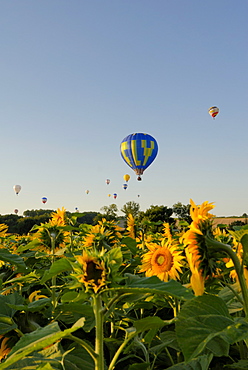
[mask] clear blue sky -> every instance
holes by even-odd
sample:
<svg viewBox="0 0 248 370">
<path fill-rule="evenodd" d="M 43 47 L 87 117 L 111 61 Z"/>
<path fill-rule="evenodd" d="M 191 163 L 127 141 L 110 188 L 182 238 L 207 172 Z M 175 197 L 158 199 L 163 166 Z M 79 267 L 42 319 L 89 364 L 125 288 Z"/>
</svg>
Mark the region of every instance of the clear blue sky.
<svg viewBox="0 0 248 370">
<path fill-rule="evenodd" d="M 248 42 L 248 5 L 247 1 L 219 0 L 103 0 L 13 0 L 0 2 L 0 43 L 1 47 L 0 68 L 1 170 L 0 193 L 0 214 L 10 214 L 17 207 L 20 216 L 25 209 L 55 209 L 63 207 L 72 212 L 78 207 L 80 211 L 98 211 L 104 206 L 115 202 L 119 209 L 128 201 L 138 202 L 144 211 L 152 205 L 165 205 L 169 207 L 178 202 L 188 204 L 191 197 L 198 205 L 206 200 L 216 203 L 214 213 L 219 216 L 240 215 L 248 211 L 248 88 Z M 159 146 L 159 153 L 152 165 L 145 171 L 142 182 L 138 182 L 134 173 L 123 161 L 119 152 L 120 143 L 125 136 L 135 132 L 148 133 L 155 137 Z M 210 116 L 207 109 L 216 104 L 221 111 L 214 121 Z M 122 190 L 123 176 L 126 172 L 131 175 L 128 190 Z M 16 196 L 13 189 L 14 184 L 20 184 L 23 190 Z M 45 206 L 40 202 L 43 196 L 49 198 Z M 117 200 L 107 196 L 117 192 Z M 110 185 L 104 184 L 107 178 L 111 179 Z"/>
</svg>

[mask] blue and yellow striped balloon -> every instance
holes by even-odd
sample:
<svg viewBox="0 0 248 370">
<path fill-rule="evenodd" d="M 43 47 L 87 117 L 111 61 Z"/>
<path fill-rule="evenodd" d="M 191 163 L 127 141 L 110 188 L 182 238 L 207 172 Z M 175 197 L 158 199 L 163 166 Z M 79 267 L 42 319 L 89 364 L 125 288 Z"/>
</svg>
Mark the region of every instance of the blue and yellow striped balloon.
<svg viewBox="0 0 248 370">
<path fill-rule="evenodd" d="M 141 179 L 140 175 L 142 175 L 145 169 L 153 162 L 157 155 L 158 151 L 158 145 L 155 139 L 151 135 L 143 133 L 135 133 L 129 135 L 123 139 L 121 143 L 120 148 L 121 155 L 124 160 L 134 171 L 138 176 L 138 180 L 142 180 Z"/>
</svg>

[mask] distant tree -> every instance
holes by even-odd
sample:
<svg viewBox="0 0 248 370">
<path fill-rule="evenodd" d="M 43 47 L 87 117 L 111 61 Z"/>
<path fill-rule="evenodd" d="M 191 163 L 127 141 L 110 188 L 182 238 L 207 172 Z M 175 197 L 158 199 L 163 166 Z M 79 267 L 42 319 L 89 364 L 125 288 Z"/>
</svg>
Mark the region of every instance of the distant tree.
<svg viewBox="0 0 248 370">
<path fill-rule="evenodd" d="M 138 216 L 140 211 L 140 207 L 139 203 L 137 203 L 133 201 L 129 201 L 121 208 L 121 212 L 123 212 L 127 218 L 128 214 L 132 214 L 132 215 L 134 218 Z"/>
<path fill-rule="evenodd" d="M 162 229 L 162 224 L 166 222 L 170 224 L 174 223 L 174 219 L 170 216 L 172 216 L 173 212 L 172 208 L 168 208 L 167 206 L 160 206 L 156 205 L 156 206 L 152 205 L 151 207 L 144 212 L 140 212 L 139 217 L 139 222 L 144 224 L 144 223 L 148 222 L 150 223 L 149 227 L 151 231 L 156 232 L 160 232 Z"/>
<path fill-rule="evenodd" d="M 99 212 L 84 212 L 82 216 L 80 215 L 81 216 L 77 218 L 77 222 L 80 224 L 88 224 L 92 225 L 96 222 L 94 220 L 99 214 Z"/>
<path fill-rule="evenodd" d="M 44 215 L 48 215 L 50 218 L 51 213 L 55 212 L 54 210 L 42 209 L 37 210 L 39 209 L 34 210 L 34 209 L 32 210 L 25 210 L 23 213 L 24 216 L 27 217 L 32 217 Z"/>
<path fill-rule="evenodd" d="M 174 204 L 172 208 L 173 212 L 178 218 L 181 222 L 183 220 L 189 223 L 189 225 L 192 221 L 192 219 L 190 215 L 190 204 L 186 205 L 184 205 L 180 202 Z"/>
<path fill-rule="evenodd" d="M 118 219 L 118 214 L 117 216 L 118 209 L 116 204 L 112 204 L 108 206 L 104 206 L 100 209 L 102 212 L 103 213 L 99 213 L 94 219 L 94 223 L 96 223 L 103 218 L 104 218 L 108 221 L 113 221 L 111 220 L 117 221 Z"/>
</svg>

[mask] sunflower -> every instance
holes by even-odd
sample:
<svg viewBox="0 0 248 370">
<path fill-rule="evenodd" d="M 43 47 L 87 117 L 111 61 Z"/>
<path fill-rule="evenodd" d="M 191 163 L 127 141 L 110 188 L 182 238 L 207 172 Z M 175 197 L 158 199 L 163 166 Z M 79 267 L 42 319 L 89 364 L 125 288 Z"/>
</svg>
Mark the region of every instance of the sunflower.
<svg viewBox="0 0 248 370">
<path fill-rule="evenodd" d="M 7 343 L 10 338 L 4 337 L 1 334 L 0 338 L 2 338 L 0 348 L 0 361 L 5 358 L 6 358 L 6 357 L 9 353 L 11 350 L 11 348 L 8 348 Z"/>
<path fill-rule="evenodd" d="M 186 257 L 191 271 L 190 284 L 193 290 L 195 295 L 198 296 L 203 295 L 204 291 L 204 278 L 202 274 L 202 270 L 200 269 L 199 268 L 199 262 L 197 263 L 193 262 L 193 255 L 186 248 Z"/>
<path fill-rule="evenodd" d="M 106 271 L 104 261 L 99 257 L 91 255 L 83 251 L 83 252 L 82 256 L 76 256 L 76 260 L 79 262 L 81 269 L 83 273 L 78 275 L 78 280 L 83 283 L 86 288 L 86 292 L 87 291 L 92 288 L 95 293 L 97 293 L 100 289 L 101 287 L 105 286 L 106 282 Z"/>
<path fill-rule="evenodd" d="M 170 279 L 179 279 L 179 272 L 182 272 L 181 267 L 182 266 L 181 262 L 184 257 L 181 255 L 182 251 L 178 251 L 178 245 L 173 245 L 167 241 L 159 245 L 155 243 L 151 243 L 147 244 L 149 251 L 143 255 L 142 260 L 142 264 L 140 272 L 144 272 L 147 277 L 153 276 L 157 276 L 161 280 L 166 282 Z"/>
<path fill-rule="evenodd" d="M 102 247 L 110 246 L 113 246 L 120 240 L 122 236 L 119 232 L 123 230 L 117 225 L 116 225 L 114 221 L 108 221 L 104 218 L 100 221 L 99 221 L 97 225 L 93 226 L 92 227 L 90 231 L 84 238 L 83 243 L 85 247 L 96 246 L 99 251 Z"/>
<path fill-rule="evenodd" d="M 66 210 L 63 206 L 61 210 L 59 208 L 56 210 L 58 211 L 51 214 L 52 218 L 50 221 L 50 224 L 54 226 L 65 226 L 66 222 L 65 221 L 65 216 Z"/>
<path fill-rule="evenodd" d="M 128 236 L 133 239 L 135 239 L 135 221 L 133 216 L 130 212 L 130 214 L 128 214 L 127 219 L 127 226 L 126 228 L 127 232 L 127 236 Z"/>
<path fill-rule="evenodd" d="M 210 255 L 205 241 L 205 236 L 209 234 L 213 236 L 212 228 L 213 220 L 214 215 L 210 214 L 209 211 L 214 207 L 213 203 L 203 202 L 201 206 L 197 206 L 191 199 L 190 201 L 191 205 L 190 212 L 191 217 L 193 221 L 192 222 L 189 227 L 189 230 L 186 231 L 181 238 L 181 241 L 187 249 L 192 255 L 191 260 L 195 267 L 202 270 L 204 276 L 210 276 L 215 273 L 217 268 L 216 264 Z"/>
</svg>

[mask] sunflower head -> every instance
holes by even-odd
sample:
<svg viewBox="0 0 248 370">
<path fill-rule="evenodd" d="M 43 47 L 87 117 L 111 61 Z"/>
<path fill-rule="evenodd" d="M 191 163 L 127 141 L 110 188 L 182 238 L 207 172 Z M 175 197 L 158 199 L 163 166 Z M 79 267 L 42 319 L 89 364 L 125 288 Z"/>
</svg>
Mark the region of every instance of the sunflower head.
<svg viewBox="0 0 248 370">
<path fill-rule="evenodd" d="M 188 253 L 192 253 L 192 264 L 200 270 L 203 276 L 213 276 L 217 272 L 218 266 L 215 255 L 212 255 L 207 246 L 205 239 L 206 235 L 213 237 L 213 215 L 208 212 L 214 207 L 213 203 L 204 202 L 202 205 L 198 206 L 191 200 L 191 204 L 190 213 L 193 220 L 188 229 L 181 238 L 181 241 L 187 249 Z"/>
<path fill-rule="evenodd" d="M 130 238 L 135 239 L 136 232 L 135 231 L 135 221 L 133 216 L 130 212 L 130 214 L 128 214 L 127 219 L 127 226 L 126 228 L 127 236 L 132 237 Z"/>
<path fill-rule="evenodd" d="M 57 211 L 51 214 L 52 217 L 50 221 L 50 224 L 56 226 L 65 226 L 66 222 L 66 210 L 63 206 L 61 210 L 58 207 Z"/>
<path fill-rule="evenodd" d="M 122 236 L 119 232 L 123 229 L 116 225 L 114 221 L 107 221 L 107 220 L 103 218 L 100 222 L 99 220 L 98 225 L 92 226 L 91 230 L 87 233 L 83 240 L 83 245 L 86 247 L 94 246 L 97 250 L 101 250 L 103 248 L 108 248 L 113 247 L 117 244 L 118 244 Z"/>
<path fill-rule="evenodd" d="M 178 245 L 173 245 L 169 243 L 164 245 L 153 243 L 147 243 L 148 251 L 142 257 L 142 264 L 140 272 L 145 272 L 146 277 L 153 276 L 157 276 L 160 280 L 164 281 L 168 281 L 170 279 L 179 279 L 179 272 L 181 272 L 182 263 L 181 263 L 184 258 L 181 254 L 182 252 L 178 250 Z"/>
<path fill-rule="evenodd" d="M 81 273 L 77 274 L 77 279 L 85 286 L 86 292 L 92 289 L 96 293 L 103 287 L 105 286 L 106 282 L 106 270 L 105 265 L 103 259 L 99 256 L 87 253 L 84 250 L 82 256 L 76 256 L 76 260 L 77 260 L 80 267 Z"/>
</svg>

